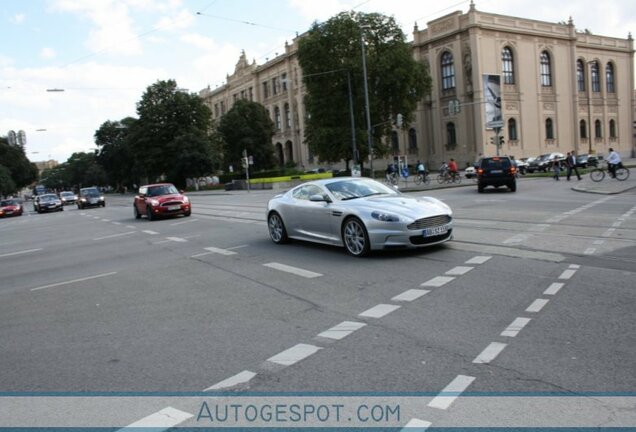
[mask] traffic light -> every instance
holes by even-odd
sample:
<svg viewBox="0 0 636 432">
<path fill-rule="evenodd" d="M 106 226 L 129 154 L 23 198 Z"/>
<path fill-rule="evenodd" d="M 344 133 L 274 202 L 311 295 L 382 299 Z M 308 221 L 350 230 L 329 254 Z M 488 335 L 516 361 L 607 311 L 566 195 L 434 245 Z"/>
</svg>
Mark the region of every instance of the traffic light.
<svg viewBox="0 0 636 432">
<path fill-rule="evenodd" d="M 503 146 L 505 139 L 504 141 L 504 136 L 499 136 L 499 146 Z"/>
<path fill-rule="evenodd" d="M 493 145 L 495 145 L 495 137 L 490 137 L 490 143 Z"/>
</svg>

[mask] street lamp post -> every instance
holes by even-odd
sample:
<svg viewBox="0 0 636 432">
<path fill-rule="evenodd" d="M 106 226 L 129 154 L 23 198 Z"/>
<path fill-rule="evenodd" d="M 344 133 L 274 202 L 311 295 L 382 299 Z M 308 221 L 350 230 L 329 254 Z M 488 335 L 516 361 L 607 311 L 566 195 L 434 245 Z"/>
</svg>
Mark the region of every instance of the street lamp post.
<svg viewBox="0 0 636 432">
<path fill-rule="evenodd" d="M 371 178 L 374 178 L 373 167 L 372 142 L 372 132 L 369 103 L 368 84 L 366 58 L 364 34 L 361 27 L 361 47 L 362 55 L 363 77 L 364 84 L 365 102 L 365 106 L 367 126 L 368 149 L 369 157 L 369 163 Z"/>
<path fill-rule="evenodd" d="M 587 84 L 588 113 L 588 129 L 589 133 L 588 140 L 588 155 L 592 154 L 592 112 L 592 90 L 593 78 L 590 70 L 590 78 Z M 588 61 L 588 63 L 592 68 L 595 61 Z"/>
</svg>

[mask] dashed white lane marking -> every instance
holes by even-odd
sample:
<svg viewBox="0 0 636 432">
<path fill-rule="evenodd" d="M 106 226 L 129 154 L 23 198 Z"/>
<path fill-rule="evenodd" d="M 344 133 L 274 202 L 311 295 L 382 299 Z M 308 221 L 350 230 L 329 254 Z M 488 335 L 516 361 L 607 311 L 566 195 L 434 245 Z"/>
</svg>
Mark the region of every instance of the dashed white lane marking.
<svg viewBox="0 0 636 432">
<path fill-rule="evenodd" d="M 518 234 L 516 235 L 503 241 L 503 244 L 516 244 L 521 243 L 525 241 L 529 238 L 529 234 Z"/>
<path fill-rule="evenodd" d="M 187 240 L 183 238 L 177 237 L 166 237 L 166 239 L 171 241 L 178 242 L 187 242 Z"/>
<path fill-rule="evenodd" d="M 127 228 L 131 229 L 135 229 L 137 228 L 131 225 L 126 225 Z"/>
<path fill-rule="evenodd" d="M 476 256 L 465 262 L 465 264 L 483 264 L 492 258 L 491 256 Z"/>
<path fill-rule="evenodd" d="M 475 380 L 475 377 L 459 375 L 444 388 L 441 393 L 432 399 L 428 404 L 429 407 L 441 409 L 447 409 L 459 396 L 462 392 L 466 390 L 471 383 Z M 448 396 L 443 395 L 446 393 L 451 393 L 454 395 Z"/>
<path fill-rule="evenodd" d="M 574 264 L 570 264 L 569 267 L 571 269 L 579 269 L 580 267 L 580 265 Z"/>
<path fill-rule="evenodd" d="M 190 258 L 196 258 L 212 254 L 214 252 L 203 252 L 205 253 L 194 254 L 196 255 L 191 255 Z"/>
<path fill-rule="evenodd" d="M 309 278 L 314 278 L 322 276 L 322 274 L 283 264 L 274 262 L 270 263 L 263 264 L 263 266 L 289 273 L 297 275 L 302 277 Z"/>
<path fill-rule="evenodd" d="M 530 318 L 518 317 L 501 333 L 501 336 L 512 337 L 516 337 L 517 335 L 531 320 Z"/>
<path fill-rule="evenodd" d="M 137 233 L 135 232 L 137 231 L 131 231 L 127 232 L 121 233 L 105 236 L 92 239 L 95 241 L 124 236 Z"/>
<path fill-rule="evenodd" d="M 321 337 L 337 340 L 340 340 L 366 325 L 366 323 L 355 322 L 349 321 L 345 321 L 317 335 Z"/>
<path fill-rule="evenodd" d="M 94 216 L 93 219 L 97 220 L 102 219 L 100 217 L 96 216 Z"/>
<path fill-rule="evenodd" d="M 32 249 L 20 251 L 15 252 L 7 253 L 0 255 L 0 258 L 17 255 L 25 254 L 39 251 L 43 250 L 42 248 L 38 248 L 36 249 Z"/>
<path fill-rule="evenodd" d="M 132 430 L 146 428 L 150 428 L 154 432 L 158 432 L 170 429 L 194 416 L 194 415 L 171 407 L 167 407 L 138 421 L 118 430 L 117 432 L 123 432 Z"/>
<path fill-rule="evenodd" d="M 576 270 L 572 269 L 566 269 L 568 270 L 564 270 L 562 274 L 559 277 L 559 279 L 564 280 L 570 279 L 576 272 Z"/>
<path fill-rule="evenodd" d="M 612 225 L 612 227 L 616 227 L 614 228 L 620 227 L 622 223 L 621 221 L 616 221 L 618 222 L 614 222 Z"/>
<path fill-rule="evenodd" d="M 144 230 L 141 232 L 151 235 L 157 235 L 160 233 L 150 230 Z"/>
<path fill-rule="evenodd" d="M 170 224 L 172 226 L 176 226 L 181 225 L 198 221 L 198 219 L 190 219 L 188 220 L 177 222 Z"/>
<path fill-rule="evenodd" d="M 400 432 L 422 432 L 429 428 L 433 423 L 423 420 L 418 419 L 414 418 L 410 420 Z"/>
<path fill-rule="evenodd" d="M 312 345 L 306 344 L 298 344 L 293 347 L 286 350 L 272 357 L 270 357 L 267 361 L 285 366 L 289 366 L 314 354 L 323 348 Z"/>
<path fill-rule="evenodd" d="M 107 219 L 102 218 L 101 221 L 104 222 L 111 222 L 109 221 L 111 220 Z"/>
<path fill-rule="evenodd" d="M 541 309 L 550 301 L 547 299 L 536 299 L 525 311 L 525 312 L 532 313 L 537 313 L 541 311 Z"/>
<path fill-rule="evenodd" d="M 494 360 L 504 349 L 508 345 L 504 343 L 493 342 L 485 348 L 473 361 L 473 363 L 480 364 L 487 364 Z"/>
<path fill-rule="evenodd" d="M 114 221 L 116 222 L 112 222 L 112 224 L 117 225 L 122 225 L 122 223 L 120 222 L 118 222 Z"/>
<path fill-rule="evenodd" d="M 359 316 L 363 317 L 374 318 L 381 318 L 396 310 L 402 307 L 397 305 L 383 304 L 379 304 L 359 314 Z"/>
<path fill-rule="evenodd" d="M 453 277 L 439 276 L 421 284 L 420 286 L 436 287 L 440 287 L 450 282 L 456 278 Z"/>
<path fill-rule="evenodd" d="M 246 244 L 244 245 L 240 245 L 229 248 L 228 249 L 228 250 L 232 250 L 244 248 L 250 246 Z"/>
<path fill-rule="evenodd" d="M 413 301 L 422 296 L 430 292 L 429 290 L 410 289 L 396 296 L 391 299 L 393 301 L 402 301 L 409 302 Z"/>
<path fill-rule="evenodd" d="M 595 245 L 600 245 L 604 244 L 605 241 L 603 240 L 596 240 L 592 243 Z"/>
<path fill-rule="evenodd" d="M 48 288 L 69 284 L 100 278 L 112 275 L 117 274 L 117 272 L 111 272 L 107 273 L 77 279 L 51 284 L 34 288 L 31 289 L 31 291 L 36 291 Z"/>
<path fill-rule="evenodd" d="M 529 227 L 528 231 L 533 232 L 543 232 L 549 228 L 550 228 L 551 225 L 549 224 L 539 224 Z"/>
<path fill-rule="evenodd" d="M 614 228 L 608 228 L 602 235 L 602 237 L 609 237 L 617 230 Z"/>
<path fill-rule="evenodd" d="M 448 270 L 445 274 L 447 275 L 454 276 L 460 276 L 465 274 L 472 270 L 475 267 L 461 266 L 457 266 L 452 269 Z"/>
<path fill-rule="evenodd" d="M 565 285 L 562 283 L 552 283 L 546 290 L 543 294 L 546 295 L 554 295 L 558 293 L 558 291 Z"/>
<path fill-rule="evenodd" d="M 246 370 L 231 377 L 217 383 L 207 388 L 202 391 L 207 391 L 216 390 L 233 387 L 237 385 L 242 384 L 248 382 L 257 375 L 256 373 Z"/>
<path fill-rule="evenodd" d="M 203 248 L 211 253 L 214 253 L 228 256 L 237 254 L 238 253 L 225 249 L 224 249 L 213 247 L 205 247 L 207 248 Z M 203 254 L 199 254 L 198 256 L 205 255 Z"/>
<path fill-rule="evenodd" d="M 585 255 L 592 255 L 596 252 L 596 248 L 587 248 L 584 252 Z"/>
</svg>

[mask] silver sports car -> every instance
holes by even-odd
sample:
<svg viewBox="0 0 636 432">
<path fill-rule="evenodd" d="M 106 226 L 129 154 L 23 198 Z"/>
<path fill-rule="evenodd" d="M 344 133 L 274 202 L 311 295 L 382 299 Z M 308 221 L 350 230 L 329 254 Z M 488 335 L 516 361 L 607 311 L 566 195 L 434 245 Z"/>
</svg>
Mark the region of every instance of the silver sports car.
<svg viewBox="0 0 636 432">
<path fill-rule="evenodd" d="M 452 210 L 443 202 L 431 197 L 409 197 L 379 182 L 366 178 L 341 177 L 307 182 L 273 198 L 268 202 L 267 213 L 268 228 L 271 240 L 278 244 L 286 243 L 290 238 L 346 247 L 348 253 L 354 256 L 365 256 L 372 250 L 386 249 L 415 248 L 442 243 L 452 238 Z"/>
</svg>

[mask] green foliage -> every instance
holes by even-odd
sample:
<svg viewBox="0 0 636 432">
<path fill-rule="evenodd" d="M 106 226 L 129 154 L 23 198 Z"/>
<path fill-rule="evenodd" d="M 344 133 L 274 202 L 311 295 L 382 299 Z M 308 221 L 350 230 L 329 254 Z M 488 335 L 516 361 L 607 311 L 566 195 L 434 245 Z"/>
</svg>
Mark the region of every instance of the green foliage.
<svg viewBox="0 0 636 432">
<path fill-rule="evenodd" d="M 26 156 L 23 148 L 17 145 L 11 146 L 6 139 L 0 137 L 0 165 L 7 169 L 9 178 L 10 179 L 14 189 L 7 193 L 12 193 L 22 188 L 27 186 L 37 180 L 38 174 L 37 168 Z M 6 184 L 9 185 L 8 181 Z"/>
<path fill-rule="evenodd" d="M 10 195 L 16 191 L 16 185 L 11 176 L 11 173 L 9 169 L 2 165 L 0 165 L 0 197 L 4 197 Z"/>
<path fill-rule="evenodd" d="M 404 34 L 393 18 L 378 14 L 343 12 L 323 23 L 315 23 L 306 35 L 299 42 L 298 56 L 307 90 L 305 103 L 309 115 L 305 132 L 305 138 L 313 154 L 317 155 L 322 161 L 333 162 L 352 159 L 351 130 L 347 78 L 348 72 L 351 76 L 356 138 L 356 145 L 362 160 L 368 157 L 361 36 L 364 35 L 370 106 L 371 124 L 379 124 L 374 130 L 374 154 L 382 157 L 389 149 L 381 141 L 391 130 L 391 119 L 395 119 L 398 113 L 402 114 L 405 127 L 412 121 L 418 102 L 431 88 L 431 79 L 424 66 L 413 59 L 412 50 Z"/>
<path fill-rule="evenodd" d="M 222 118 L 218 126 L 218 131 L 223 141 L 224 164 L 228 165 L 232 164 L 237 170 L 241 165 L 242 152 L 246 150 L 248 155 L 252 155 L 254 162 L 253 167 L 260 170 L 272 168 L 275 164 L 274 149 L 272 142 L 272 138 L 274 134 L 274 125 L 266 110 L 261 104 L 245 100 L 239 100 L 234 105 Z"/>
<path fill-rule="evenodd" d="M 131 154 L 129 133 L 137 120 L 130 117 L 117 121 L 107 121 L 101 125 L 99 129 L 94 133 L 95 143 L 99 149 L 97 157 L 97 162 L 108 175 L 108 180 L 118 190 L 127 184 L 132 184 L 138 181 L 134 168 L 135 164 Z"/>
<path fill-rule="evenodd" d="M 80 152 L 78 153 L 73 153 L 67 161 L 53 168 L 44 170 L 42 174 L 40 183 L 50 189 L 63 190 L 78 189 L 82 187 L 107 185 L 107 178 L 105 170 L 97 163 L 97 153 L 90 153 Z"/>
</svg>

